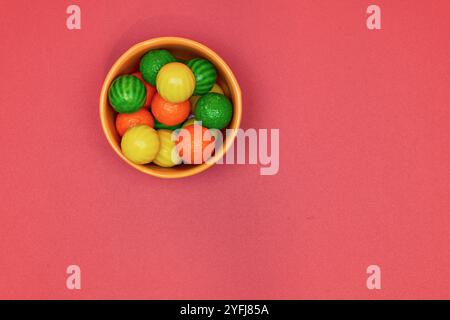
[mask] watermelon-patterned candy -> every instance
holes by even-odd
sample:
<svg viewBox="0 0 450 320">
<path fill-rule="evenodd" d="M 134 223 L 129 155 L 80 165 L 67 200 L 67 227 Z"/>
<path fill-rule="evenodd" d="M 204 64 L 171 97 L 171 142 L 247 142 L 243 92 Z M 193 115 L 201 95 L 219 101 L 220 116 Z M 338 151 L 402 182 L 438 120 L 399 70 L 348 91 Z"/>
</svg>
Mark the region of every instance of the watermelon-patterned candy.
<svg viewBox="0 0 450 320">
<path fill-rule="evenodd" d="M 209 92 L 212 88 L 216 81 L 217 77 L 217 73 L 212 63 L 205 59 L 196 58 L 189 61 L 188 64 L 194 74 L 196 82 L 196 86 L 193 95 L 203 95 Z"/>
<path fill-rule="evenodd" d="M 146 99 L 147 94 L 146 89 L 142 81 L 136 77 L 131 75 L 122 75 L 115 79 L 112 84 L 110 88 L 108 93 L 109 101 L 111 105 L 117 112 L 122 113 L 132 113 L 136 111 L 141 108 L 144 104 Z"/>
<path fill-rule="evenodd" d="M 153 86 L 156 86 L 156 78 L 159 71 L 163 66 L 169 63 L 177 61 L 175 58 L 169 51 L 162 49 L 158 50 L 152 50 L 145 54 L 141 60 L 140 65 L 140 71 L 144 80 Z"/>
</svg>

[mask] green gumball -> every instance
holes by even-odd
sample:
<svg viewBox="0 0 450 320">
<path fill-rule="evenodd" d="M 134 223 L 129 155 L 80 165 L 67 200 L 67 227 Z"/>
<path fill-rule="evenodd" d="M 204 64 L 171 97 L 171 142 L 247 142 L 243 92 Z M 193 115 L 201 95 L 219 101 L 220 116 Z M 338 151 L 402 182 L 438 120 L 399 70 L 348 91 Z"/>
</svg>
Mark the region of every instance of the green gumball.
<svg viewBox="0 0 450 320">
<path fill-rule="evenodd" d="M 225 96 L 221 94 L 217 93 L 207 93 L 198 100 L 195 110 L 195 119 L 202 122 L 203 126 L 210 129 L 222 129 L 228 126 L 230 122 L 232 117 L 233 111 L 232 105 L 229 99 Z"/>
<path fill-rule="evenodd" d="M 140 63 L 140 71 L 144 80 L 153 86 L 156 86 L 156 78 L 159 71 L 165 64 L 177 61 L 175 58 L 169 51 L 162 49 L 160 50 L 154 50 L 150 51 L 143 56 Z"/>
<path fill-rule="evenodd" d="M 141 108 L 144 104 L 146 99 L 147 94 L 145 86 L 141 80 L 134 76 L 130 75 L 123 75 L 115 79 L 109 89 L 108 94 L 109 101 L 111 105 L 117 112 L 122 113 L 132 113 L 136 111 Z"/>
<path fill-rule="evenodd" d="M 217 79 L 217 73 L 212 63 L 205 59 L 197 58 L 189 61 L 187 64 L 192 71 L 195 77 L 196 83 L 195 90 L 193 95 L 203 95 L 207 93 L 211 90 Z"/>
</svg>

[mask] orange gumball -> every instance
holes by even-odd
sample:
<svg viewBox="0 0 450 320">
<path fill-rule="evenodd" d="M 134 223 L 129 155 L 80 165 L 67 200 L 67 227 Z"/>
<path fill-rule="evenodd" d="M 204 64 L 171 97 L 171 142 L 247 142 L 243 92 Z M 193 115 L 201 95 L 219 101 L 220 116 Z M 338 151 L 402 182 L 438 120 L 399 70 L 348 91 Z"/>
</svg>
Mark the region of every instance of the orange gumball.
<svg viewBox="0 0 450 320">
<path fill-rule="evenodd" d="M 152 86 L 144 80 L 140 72 L 136 72 L 132 74 L 132 75 L 140 79 L 144 84 L 146 88 L 147 92 L 147 97 L 143 107 L 147 108 L 150 107 L 151 103 L 151 102 L 156 91 L 156 88 Z"/>
<path fill-rule="evenodd" d="M 215 142 L 215 138 L 208 129 L 199 125 L 195 124 L 194 125 L 190 125 L 180 130 L 177 139 L 177 149 L 179 154 L 182 158 L 184 163 L 189 164 L 200 164 L 208 160 L 211 156 L 214 150 Z"/>
<path fill-rule="evenodd" d="M 120 136 L 123 136 L 128 129 L 135 126 L 140 125 L 146 125 L 153 128 L 154 124 L 154 120 L 151 114 L 148 110 L 143 107 L 137 111 L 133 113 L 127 114 L 123 113 L 117 115 L 116 122 L 116 128 Z"/>
<path fill-rule="evenodd" d="M 177 125 L 181 123 L 186 120 L 190 113 L 190 103 L 188 100 L 184 102 L 180 103 L 173 103 L 165 100 L 156 92 L 151 103 L 151 110 L 155 118 L 161 123 L 168 126 L 172 126 Z"/>
</svg>

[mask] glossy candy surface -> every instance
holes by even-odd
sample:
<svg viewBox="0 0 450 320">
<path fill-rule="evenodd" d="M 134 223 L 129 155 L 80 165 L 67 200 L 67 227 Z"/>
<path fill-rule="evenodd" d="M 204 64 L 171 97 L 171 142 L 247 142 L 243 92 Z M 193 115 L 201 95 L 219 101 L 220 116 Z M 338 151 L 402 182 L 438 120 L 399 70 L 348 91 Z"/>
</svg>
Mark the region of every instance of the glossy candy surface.
<svg viewBox="0 0 450 320">
<path fill-rule="evenodd" d="M 135 126 L 140 125 L 146 125 L 150 127 L 154 127 L 154 120 L 151 114 L 148 110 L 143 107 L 137 111 L 133 113 L 127 114 L 118 114 L 116 118 L 116 128 L 120 136 L 123 136 L 128 129 Z"/>
<path fill-rule="evenodd" d="M 150 51 L 143 56 L 140 63 L 140 71 L 145 81 L 152 85 L 152 86 L 156 86 L 156 80 L 158 73 L 163 66 L 169 63 L 176 61 L 175 57 L 171 53 L 163 49 L 158 50 L 154 50 Z"/>
<path fill-rule="evenodd" d="M 195 78 L 190 68 L 184 64 L 177 62 L 167 63 L 164 67 L 162 67 L 157 76 L 156 85 L 158 93 L 166 100 L 175 103 L 180 103 L 189 99 L 193 94 L 195 87 Z"/>
<path fill-rule="evenodd" d="M 116 78 L 112 83 L 109 89 L 108 94 L 109 101 L 111 105 L 117 112 L 122 113 L 131 113 L 136 111 L 141 108 L 144 104 L 146 99 L 146 89 L 144 83 L 136 77 L 131 75 L 123 75 Z"/>
<path fill-rule="evenodd" d="M 156 91 L 156 87 L 152 86 L 144 80 L 141 73 L 140 72 L 136 72 L 132 74 L 132 75 L 140 79 L 144 84 L 146 88 L 147 92 L 145 103 L 144 102 L 144 107 L 146 108 L 150 107 L 151 101 Z"/>
<path fill-rule="evenodd" d="M 144 125 L 138 125 L 127 130 L 124 135 L 122 139 L 121 144 L 122 151 L 126 158 L 136 164 L 146 164 L 152 162 L 156 156 L 159 151 L 160 143 L 158 135 L 156 131 L 152 128 L 148 126 Z"/>
<path fill-rule="evenodd" d="M 199 125 L 191 125 L 179 130 L 180 131 L 177 137 L 177 149 L 179 154 L 182 158 L 184 163 L 189 164 L 200 164 L 206 161 L 212 155 L 214 148 L 214 143 L 215 139 L 211 133 L 208 129 Z"/>
<path fill-rule="evenodd" d="M 191 112 L 194 113 L 195 111 L 195 107 L 198 101 L 201 97 L 202 96 L 197 96 L 195 95 L 190 98 L 191 108 Z M 224 93 L 223 89 L 221 88 L 219 84 L 215 83 L 212 88 L 209 92 L 213 92 L 218 93 L 223 95 Z"/>
<path fill-rule="evenodd" d="M 212 63 L 205 59 L 198 58 L 190 60 L 187 64 L 192 71 L 195 77 L 196 84 L 195 85 L 194 95 L 202 95 L 207 93 L 211 90 L 217 79 L 217 73 Z"/>
<path fill-rule="evenodd" d="M 202 121 L 202 125 L 208 128 L 221 129 L 227 127 L 231 120 L 233 111 L 231 103 L 228 98 L 223 95 L 216 93 L 208 93 L 200 98 L 196 106 L 195 111 L 195 118 L 200 121 Z"/>
<path fill-rule="evenodd" d="M 161 97 L 157 92 L 152 101 L 151 106 L 151 110 L 155 118 L 161 123 L 167 126 L 175 126 L 179 124 L 186 120 L 189 115 L 190 111 L 190 104 L 188 100 L 181 103 L 174 103 L 167 101 Z"/>
<path fill-rule="evenodd" d="M 156 164 L 163 167 L 172 167 L 176 165 L 181 164 L 182 160 L 177 151 L 175 141 L 172 140 L 172 135 L 173 131 L 161 129 L 162 130 L 157 130 L 160 142 L 160 148 L 156 158 L 152 161 Z"/>
</svg>

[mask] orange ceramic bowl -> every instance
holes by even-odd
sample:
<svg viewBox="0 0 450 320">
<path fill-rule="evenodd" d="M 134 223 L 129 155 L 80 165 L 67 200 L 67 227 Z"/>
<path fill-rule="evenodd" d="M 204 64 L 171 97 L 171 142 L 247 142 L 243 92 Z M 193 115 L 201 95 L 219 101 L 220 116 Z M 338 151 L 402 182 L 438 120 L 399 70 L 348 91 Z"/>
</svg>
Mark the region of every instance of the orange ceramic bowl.
<svg viewBox="0 0 450 320">
<path fill-rule="evenodd" d="M 226 152 L 232 144 L 237 134 L 241 122 L 242 106 L 241 90 L 237 81 L 230 68 L 219 55 L 204 45 L 189 39 L 174 37 L 163 37 L 149 40 L 136 44 L 123 54 L 114 64 L 108 73 L 104 81 L 101 92 L 99 108 L 102 127 L 108 141 L 115 153 L 127 163 L 131 166 L 144 173 L 161 178 L 179 178 L 191 176 L 197 174 L 206 170 L 219 160 Z M 233 129 L 232 134 L 227 137 L 221 149 L 216 151 L 211 162 L 198 165 L 182 165 L 170 168 L 166 168 L 160 167 L 154 164 L 141 165 L 135 164 L 128 160 L 122 153 L 120 145 L 120 137 L 116 130 L 115 124 L 116 112 L 110 105 L 108 99 L 108 91 L 113 80 L 118 76 L 124 74 L 130 74 L 139 70 L 139 65 L 141 57 L 150 50 L 163 48 L 168 50 L 176 57 L 182 59 L 188 60 L 195 57 L 201 57 L 206 59 L 213 63 L 218 73 L 218 81 L 227 96 L 231 99 L 233 106 L 233 116 L 228 128 Z"/>
</svg>

